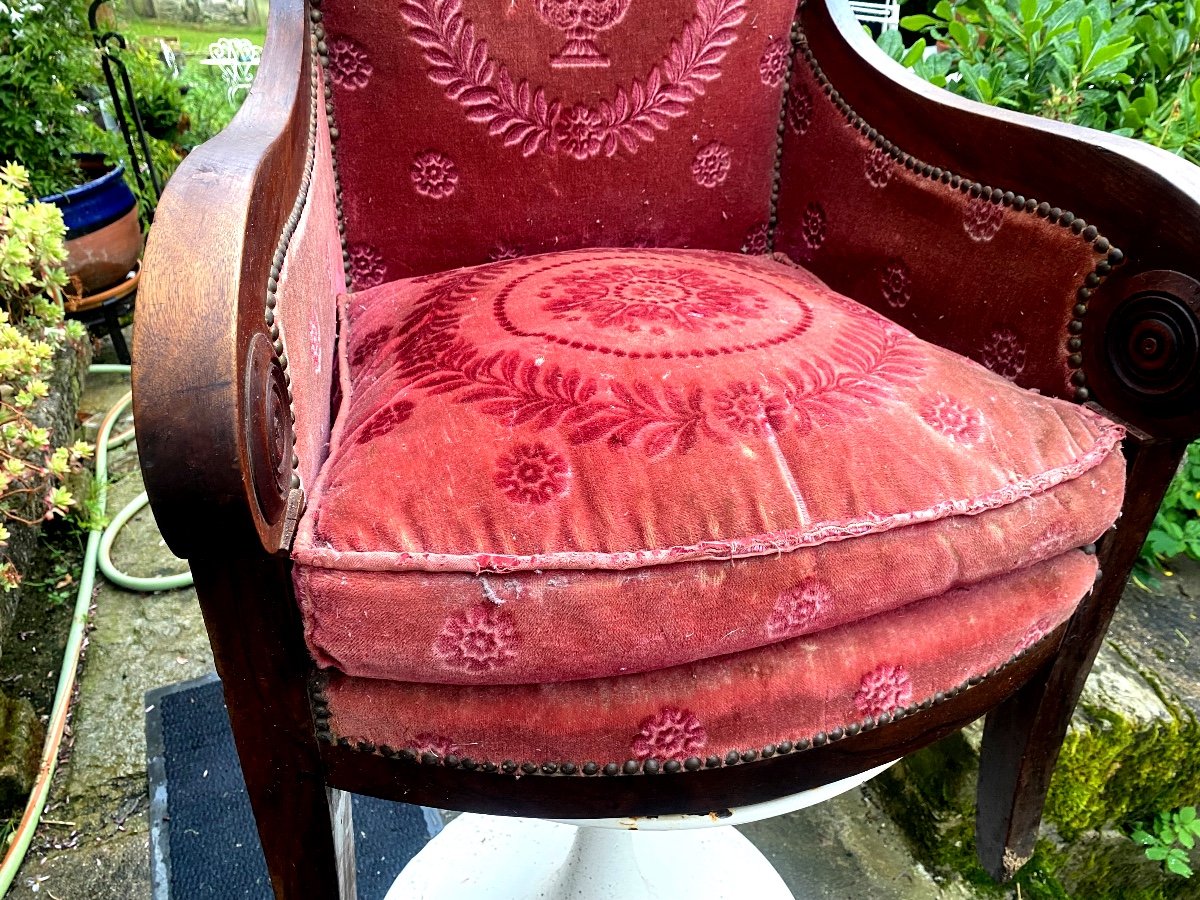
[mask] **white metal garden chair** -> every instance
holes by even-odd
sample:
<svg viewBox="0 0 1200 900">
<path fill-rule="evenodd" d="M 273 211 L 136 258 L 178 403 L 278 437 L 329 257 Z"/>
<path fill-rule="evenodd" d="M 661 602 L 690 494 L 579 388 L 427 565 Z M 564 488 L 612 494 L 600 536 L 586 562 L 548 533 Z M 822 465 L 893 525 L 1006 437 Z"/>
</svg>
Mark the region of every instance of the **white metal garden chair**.
<svg viewBox="0 0 1200 900">
<path fill-rule="evenodd" d="M 217 66 L 227 86 L 227 95 L 231 103 L 235 101 L 238 91 L 249 91 L 261 58 L 261 48 L 245 38 L 221 38 L 209 45 L 209 57 L 201 61 L 205 65 Z"/>
<path fill-rule="evenodd" d="M 857 20 L 865 25 L 875 24 L 885 31 L 899 29 L 900 11 L 900 5 L 899 0 L 850 0 L 849 4 Z"/>
</svg>

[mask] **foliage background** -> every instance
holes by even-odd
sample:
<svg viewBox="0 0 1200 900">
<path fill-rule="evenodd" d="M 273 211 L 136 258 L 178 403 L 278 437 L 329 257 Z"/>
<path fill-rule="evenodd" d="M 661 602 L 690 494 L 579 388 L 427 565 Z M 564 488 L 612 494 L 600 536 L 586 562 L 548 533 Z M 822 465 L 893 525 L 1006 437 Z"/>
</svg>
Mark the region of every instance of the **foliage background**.
<svg viewBox="0 0 1200 900">
<path fill-rule="evenodd" d="M 0 162 L 20 162 L 28 170 L 34 194 L 48 194 L 72 185 L 77 178 L 71 154 L 81 149 L 80 139 L 87 108 L 76 87 L 94 82 L 91 44 L 86 15 L 86 0 L 0 0 Z"/>
<path fill-rule="evenodd" d="M 0 163 L 17 162 L 27 168 L 34 195 L 57 193 L 85 180 L 73 159 L 76 153 L 99 152 L 114 162 L 130 163 L 121 135 L 104 127 L 105 110 L 111 108 L 87 21 L 88 0 L 0 0 Z M 221 36 L 241 36 L 262 44 L 263 27 L 178 25 L 153 19 L 119 19 L 116 28 L 127 37 L 127 49 L 118 54 L 129 70 L 140 115 L 149 134 L 153 163 L 164 183 L 187 152 L 225 127 L 239 103 L 229 101 L 218 71 L 201 63 L 210 42 Z M 175 47 L 182 62 L 176 72 L 166 68 L 160 55 L 160 39 Z M 143 208 L 149 213 L 154 198 L 142 196 Z"/>
<path fill-rule="evenodd" d="M 899 33 L 882 34 L 880 46 L 932 83 L 983 102 L 1140 139 L 1200 163 L 1200 79 L 1196 79 L 1197 55 L 1200 50 L 1200 0 L 1168 0 L 1164 2 L 1085 0 L 940 0 L 929 13 L 905 16 L 901 26 L 920 35 L 907 49 Z"/>
</svg>

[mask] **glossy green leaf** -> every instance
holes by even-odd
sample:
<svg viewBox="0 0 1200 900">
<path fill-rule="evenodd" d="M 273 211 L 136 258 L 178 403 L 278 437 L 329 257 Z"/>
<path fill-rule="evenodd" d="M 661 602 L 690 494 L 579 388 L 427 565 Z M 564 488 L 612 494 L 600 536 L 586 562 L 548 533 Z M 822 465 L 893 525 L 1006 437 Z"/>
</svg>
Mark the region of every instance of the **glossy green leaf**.
<svg viewBox="0 0 1200 900">
<path fill-rule="evenodd" d="M 918 31 L 933 26 L 943 26 L 945 22 L 924 14 L 918 14 L 901 17 L 900 24 L 902 28 L 912 31 Z"/>
<path fill-rule="evenodd" d="M 924 52 L 926 48 L 926 43 L 923 38 L 917 40 L 904 54 L 900 61 L 902 65 L 910 68 L 923 58 Z"/>
<path fill-rule="evenodd" d="M 1175 874 L 1187 878 L 1191 878 L 1193 871 L 1187 862 L 1176 857 L 1172 857 L 1166 860 L 1166 868 Z"/>
</svg>

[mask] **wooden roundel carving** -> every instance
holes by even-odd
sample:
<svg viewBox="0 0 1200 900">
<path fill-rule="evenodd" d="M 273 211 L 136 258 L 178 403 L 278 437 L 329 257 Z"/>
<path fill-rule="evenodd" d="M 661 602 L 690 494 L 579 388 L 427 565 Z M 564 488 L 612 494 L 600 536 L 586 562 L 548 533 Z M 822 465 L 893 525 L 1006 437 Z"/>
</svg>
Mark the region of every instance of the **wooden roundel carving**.
<svg viewBox="0 0 1200 900">
<path fill-rule="evenodd" d="M 1136 395 L 1146 404 L 1172 412 L 1172 407 L 1195 406 L 1200 385 L 1200 284 L 1176 272 L 1146 272 L 1131 280 L 1122 301 L 1114 309 L 1106 331 L 1106 354 L 1112 371 L 1125 389 Z"/>
<path fill-rule="evenodd" d="M 243 425 L 253 492 L 262 521 L 262 530 L 273 531 L 282 523 L 291 486 L 291 467 L 294 437 L 290 405 L 282 367 L 269 339 L 261 332 L 254 335 L 247 350 L 243 406 Z"/>
</svg>

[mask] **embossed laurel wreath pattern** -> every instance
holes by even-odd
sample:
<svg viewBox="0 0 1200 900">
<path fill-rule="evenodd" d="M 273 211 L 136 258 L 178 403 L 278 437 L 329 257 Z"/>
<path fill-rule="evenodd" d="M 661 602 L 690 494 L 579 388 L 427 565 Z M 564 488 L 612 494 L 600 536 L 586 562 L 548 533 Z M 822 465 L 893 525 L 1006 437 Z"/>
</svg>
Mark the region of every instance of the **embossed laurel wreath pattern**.
<svg viewBox="0 0 1200 900">
<path fill-rule="evenodd" d="M 410 28 L 410 38 L 423 50 L 430 80 L 443 87 L 447 97 L 462 106 L 468 120 L 487 126 L 489 133 L 529 157 L 541 152 L 553 155 L 561 152 L 582 160 L 604 155 L 613 156 L 620 147 L 635 154 L 640 144 L 654 141 L 656 131 L 663 131 L 706 91 L 706 84 L 720 78 L 723 58 L 736 39 L 736 27 L 746 18 L 745 0 L 697 0 L 697 15 L 687 23 L 662 60 L 651 68 L 644 80 L 634 79 L 628 87 L 619 87 L 614 96 L 593 106 L 578 104 L 570 106 L 557 99 L 548 99 L 544 88 L 531 86 L 525 78 L 516 82 L 506 66 L 491 57 L 486 39 L 477 37 L 474 24 L 463 15 L 461 0 L 405 0 L 400 9 Z"/>
</svg>

